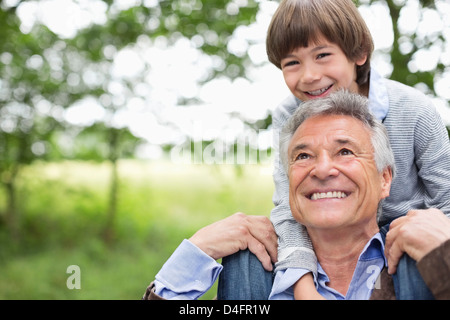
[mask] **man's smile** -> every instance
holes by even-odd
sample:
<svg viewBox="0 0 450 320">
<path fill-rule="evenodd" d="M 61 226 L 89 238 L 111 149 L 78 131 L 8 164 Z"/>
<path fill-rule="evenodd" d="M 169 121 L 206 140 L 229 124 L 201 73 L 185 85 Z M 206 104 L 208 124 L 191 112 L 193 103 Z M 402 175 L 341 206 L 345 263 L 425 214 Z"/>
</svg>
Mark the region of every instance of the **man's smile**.
<svg viewBox="0 0 450 320">
<path fill-rule="evenodd" d="M 315 192 L 311 194 L 311 195 L 307 197 L 311 200 L 330 199 L 338 199 L 345 198 L 348 196 L 346 192 L 340 191 L 329 191 L 327 192 Z"/>
</svg>

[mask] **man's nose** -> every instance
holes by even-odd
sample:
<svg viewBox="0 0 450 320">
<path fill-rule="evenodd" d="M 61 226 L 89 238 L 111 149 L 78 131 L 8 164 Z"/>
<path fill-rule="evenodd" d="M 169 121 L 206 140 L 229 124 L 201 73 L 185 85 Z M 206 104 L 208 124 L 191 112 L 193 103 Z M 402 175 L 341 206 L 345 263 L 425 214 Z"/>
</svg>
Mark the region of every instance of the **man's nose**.
<svg viewBox="0 0 450 320">
<path fill-rule="evenodd" d="M 335 164 L 333 160 L 328 154 L 329 153 L 323 153 L 317 157 L 313 169 L 310 174 L 315 177 L 321 180 L 325 180 L 332 177 L 336 177 L 339 173 L 339 171 L 335 166 Z"/>
</svg>

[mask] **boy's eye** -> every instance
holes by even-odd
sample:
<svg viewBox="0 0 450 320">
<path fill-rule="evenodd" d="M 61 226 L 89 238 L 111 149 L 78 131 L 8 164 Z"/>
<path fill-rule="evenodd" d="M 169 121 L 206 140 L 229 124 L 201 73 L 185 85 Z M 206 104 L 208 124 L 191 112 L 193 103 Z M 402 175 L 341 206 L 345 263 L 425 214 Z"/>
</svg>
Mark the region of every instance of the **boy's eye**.
<svg viewBox="0 0 450 320">
<path fill-rule="evenodd" d="M 284 67 L 287 67 L 299 64 L 299 62 L 294 60 L 290 61 L 289 61 L 284 64 Z"/>
<path fill-rule="evenodd" d="M 322 53 L 318 55 L 317 58 L 317 59 L 321 59 L 326 57 L 332 54 L 328 53 Z"/>
</svg>

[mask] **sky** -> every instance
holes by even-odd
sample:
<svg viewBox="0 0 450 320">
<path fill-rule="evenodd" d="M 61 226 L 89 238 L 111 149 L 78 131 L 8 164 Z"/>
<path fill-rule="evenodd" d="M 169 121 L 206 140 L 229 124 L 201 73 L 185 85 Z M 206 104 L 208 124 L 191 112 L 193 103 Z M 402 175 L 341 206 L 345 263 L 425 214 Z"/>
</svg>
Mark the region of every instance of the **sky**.
<svg viewBox="0 0 450 320">
<path fill-rule="evenodd" d="M 210 67 L 220 67 L 221 62 L 200 52 L 196 47 L 200 39 L 180 39 L 173 45 L 168 45 L 164 38 L 158 38 L 153 41 L 143 37 L 134 47 L 128 47 L 114 54 L 113 76 L 118 79 L 131 78 L 143 71 L 143 62 L 149 63 L 151 68 L 136 96 L 126 98 L 126 107 L 114 116 L 115 126 L 128 126 L 135 135 L 145 138 L 149 143 L 141 151 L 141 157 L 156 158 L 161 155 L 161 144 L 170 143 L 181 144 L 189 134 L 193 139 L 211 140 L 219 137 L 231 141 L 247 133 L 241 121 L 233 118 L 231 114 L 238 113 L 248 121 L 262 119 L 270 112 L 289 94 L 280 70 L 268 63 L 264 44 L 267 27 L 278 4 L 274 1 L 260 0 L 260 10 L 254 25 L 237 27 L 228 45 L 228 50 L 238 55 L 246 50 L 257 67 L 250 68 L 248 79 L 239 78 L 233 81 L 226 78 L 216 78 L 202 86 L 198 84 Z M 97 0 L 44 0 L 23 2 L 17 12 L 22 22 L 22 31 L 27 33 L 36 21 L 41 21 L 63 38 L 73 37 L 79 29 L 87 27 L 92 23 L 103 24 L 106 20 L 106 4 Z M 450 66 L 450 3 L 443 1 L 438 2 L 438 8 L 447 18 L 442 19 L 432 10 L 426 10 L 420 23 L 418 0 L 407 0 L 398 25 L 405 32 L 412 32 L 417 29 L 424 33 L 442 32 L 448 40 L 445 54 L 436 46 L 418 53 L 409 65 L 410 69 L 424 71 L 434 68 L 439 59 Z M 371 64 L 384 76 L 389 76 L 392 69 L 384 51 L 392 46 L 393 36 L 387 8 L 383 4 L 363 5 L 358 7 L 374 37 L 375 49 Z M 93 99 L 87 99 L 74 105 L 66 111 L 66 120 L 74 124 L 87 125 L 104 117 L 106 111 Z M 438 97 L 434 102 L 445 123 L 450 126 L 450 109 L 444 99 L 450 100 L 450 71 L 435 84 Z M 270 132 L 260 132 L 257 140 L 260 147 L 271 146 L 272 140 Z M 141 2 L 136 0 L 117 0 L 114 5 L 114 10 L 122 10 Z M 177 106 L 178 97 L 201 99 L 199 105 Z M 110 91 L 120 96 L 122 88 L 119 81 L 112 83 Z M 155 6 L 158 0 L 143 0 L 146 5 Z M 12 5 L 18 0 L 5 0 L 5 5 Z M 408 50 L 408 41 L 402 44 L 402 50 Z M 234 0 L 239 6 L 246 0 Z"/>
</svg>

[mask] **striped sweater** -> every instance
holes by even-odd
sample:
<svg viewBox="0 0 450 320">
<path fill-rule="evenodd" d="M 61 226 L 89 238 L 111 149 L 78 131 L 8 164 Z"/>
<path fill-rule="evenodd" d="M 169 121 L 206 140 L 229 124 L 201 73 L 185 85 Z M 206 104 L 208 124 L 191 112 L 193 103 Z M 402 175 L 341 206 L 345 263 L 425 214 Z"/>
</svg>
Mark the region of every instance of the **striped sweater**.
<svg viewBox="0 0 450 320">
<path fill-rule="evenodd" d="M 411 209 L 439 208 L 450 217 L 450 145 L 447 131 L 439 115 L 433 106 L 430 99 L 417 90 L 395 81 L 383 79 L 389 98 L 389 110 L 383 122 L 388 132 L 396 163 L 396 173 L 392 183 L 390 196 L 382 202 L 382 211 L 378 218 L 379 225 L 383 225 L 398 217 L 405 215 Z M 291 268 L 300 268 L 307 269 L 317 274 L 317 260 L 305 227 L 296 222 L 292 216 L 289 206 L 289 184 L 278 154 L 278 148 L 275 148 L 275 162 L 274 175 L 275 191 L 273 196 L 274 208 L 271 213 L 271 219 L 279 238 L 278 260 L 276 271 Z M 273 114 L 273 127 L 275 140 L 278 145 L 278 133 L 301 102 L 292 95 L 280 104 Z"/>
</svg>

